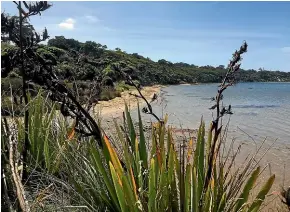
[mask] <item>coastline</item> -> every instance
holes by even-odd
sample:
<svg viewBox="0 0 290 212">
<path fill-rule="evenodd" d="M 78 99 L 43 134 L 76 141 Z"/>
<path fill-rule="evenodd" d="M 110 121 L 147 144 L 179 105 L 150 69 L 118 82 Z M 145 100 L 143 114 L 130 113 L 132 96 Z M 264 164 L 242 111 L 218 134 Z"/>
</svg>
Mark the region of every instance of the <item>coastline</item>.
<svg viewBox="0 0 290 212">
<path fill-rule="evenodd" d="M 138 94 L 138 92 L 135 88 L 134 90 L 128 90 L 121 93 L 121 97 L 117 97 L 108 101 L 99 101 L 97 105 L 94 108 L 95 113 L 99 114 L 102 118 L 109 118 L 109 117 L 113 118 L 120 117 L 125 109 L 125 102 L 126 102 L 129 108 L 133 109 L 137 107 L 137 98 L 134 96 L 130 95 L 130 93 L 134 94 Z M 144 96 L 147 100 L 151 99 L 155 93 L 159 94 L 162 88 L 167 86 L 161 85 L 154 85 L 152 86 L 148 86 L 144 87 L 141 91 Z M 145 103 L 141 98 L 140 104 L 145 104 Z"/>
<path fill-rule="evenodd" d="M 137 101 L 136 97 L 133 96 L 128 93 L 137 94 L 138 94 L 138 92 L 135 88 L 134 90 L 128 90 L 124 91 L 121 93 L 121 97 L 117 97 L 113 99 L 106 101 L 99 101 L 94 108 L 95 113 L 99 115 L 104 119 L 109 118 L 113 118 L 120 117 L 125 109 L 125 102 L 127 103 L 129 108 L 133 109 L 137 108 Z M 160 84 L 149 86 L 144 86 L 142 90 L 141 91 L 144 96 L 147 100 L 150 100 L 154 94 L 154 93 L 159 94 L 160 94 L 162 88 L 164 88 L 168 86 L 177 86 L 181 85 L 190 86 L 200 85 L 202 83 L 180 83 L 182 84 L 170 85 L 158 85 Z M 140 105 L 140 106 L 145 104 L 145 103 L 141 98 Z"/>
</svg>

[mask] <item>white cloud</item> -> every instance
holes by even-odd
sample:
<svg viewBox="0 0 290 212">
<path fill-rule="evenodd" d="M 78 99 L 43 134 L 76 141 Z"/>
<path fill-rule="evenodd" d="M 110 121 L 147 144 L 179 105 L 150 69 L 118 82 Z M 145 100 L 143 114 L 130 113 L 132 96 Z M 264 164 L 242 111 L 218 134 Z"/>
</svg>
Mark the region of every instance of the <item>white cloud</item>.
<svg viewBox="0 0 290 212">
<path fill-rule="evenodd" d="M 290 53 L 290 46 L 288 47 L 283 47 L 281 50 L 285 53 Z"/>
<path fill-rule="evenodd" d="M 86 18 L 88 22 L 93 23 L 99 22 L 99 19 L 95 16 L 88 15 L 84 17 Z"/>
<path fill-rule="evenodd" d="M 73 19 L 71 18 L 69 18 L 59 24 L 58 25 L 60 28 L 68 30 L 72 30 L 74 29 L 74 25 L 76 21 Z"/>
</svg>

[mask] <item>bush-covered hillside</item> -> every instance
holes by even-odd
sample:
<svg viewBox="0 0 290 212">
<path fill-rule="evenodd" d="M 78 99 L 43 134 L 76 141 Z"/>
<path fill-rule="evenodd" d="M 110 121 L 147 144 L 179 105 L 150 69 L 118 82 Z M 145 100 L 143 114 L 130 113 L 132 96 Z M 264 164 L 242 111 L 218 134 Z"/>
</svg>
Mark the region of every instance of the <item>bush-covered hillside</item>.
<svg viewBox="0 0 290 212">
<path fill-rule="evenodd" d="M 163 84 L 198 83 L 215 83 L 219 82 L 226 72 L 225 66 L 221 65 L 217 67 L 207 66 L 197 66 L 184 63 L 172 63 L 163 59 L 156 62 L 142 56 L 137 53 L 129 54 L 118 48 L 114 50 L 108 50 L 107 46 L 91 41 L 83 43 L 73 39 L 68 39 L 62 36 L 57 36 L 49 40 L 47 45 L 37 45 L 34 47 L 37 54 L 49 64 L 54 72 L 58 77 L 72 92 L 76 92 L 80 102 L 85 103 L 89 102 L 96 103 L 100 100 L 109 100 L 119 96 L 121 92 L 130 88 L 124 81 L 124 73 L 130 76 L 138 84 L 144 85 Z M 1 70 L 2 76 L 1 83 L 2 97 L 8 101 L 2 101 L 2 108 L 1 112 L 3 116 L 12 109 L 11 97 L 11 92 L 10 88 L 12 85 L 14 102 L 21 102 L 19 108 L 22 108 L 22 80 L 17 57 L 15 57 L 19 52 L 16 46 L 12 46 L 6 42 L 1 42 L 1 60 L 2 66 Z M 252 70 L 244 70 L 240 69 L 236 75 L 237 81 L 243 81 L 250 82 L 257 81 L 261 82 L 276 81 L 290 81 L 290 72 L 268 71 L 262 70 L 258 71 Z M 39 90 L 37 85 L 31 85 L 28 89 L 33 97 Z M 16 110 L 21 114 L 21 111 Z"/>
<path fill-rule="evenodd" d="M 221 65 L 217 67 L 208 66 L 197 66 L 184 63 L 172 63 L 163 59 L 155 62 L 137 53 L 129 54 L 118 48 L 114 50 L 108 50 L 107 46 L 91 41 L 83 43 L 73 39 L 68 39 L 62 36 L 57 36 L 49 40 L 47 45 L 39 45 L 37 51 L 45 60 L 50 61 L 51 65 L 55 66 L 55 72 L 63 79 L 69 81 L 74 79 L 86 81 L 91 80 L 101 81 L 104 84 L 111 85 L 115 82 L 122 80 L 121 70 L 129 74 L 134 80 L 139 80 L 142 85 L 163 84 L 196 83 L 206 83 L 219 82 L 221 77 L 226 71 L 225 66 Z M 290 73 L 277 71 L 255 70 L 241 70 L 236 80 L 249 82 L 256 81 L 262 82 L 275 81 L 290 81 Z M 5 64 L 6 59 L 16 50 L 15 47 L 2 43 L 2 49 L 1 53 L 2 61 L 2 67 L 6 65 L 6 70 L 2 69 L 2 77 L 10 76 L 14 77 L 19 75 L 18 69 L 10 69 L 9 64 Z"/>
</svg>

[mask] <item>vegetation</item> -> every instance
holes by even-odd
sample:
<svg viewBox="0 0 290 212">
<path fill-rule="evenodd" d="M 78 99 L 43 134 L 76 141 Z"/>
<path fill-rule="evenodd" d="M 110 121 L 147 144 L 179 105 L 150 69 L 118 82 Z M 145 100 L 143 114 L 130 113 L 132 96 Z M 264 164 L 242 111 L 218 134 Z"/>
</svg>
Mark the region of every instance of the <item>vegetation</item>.
<svg viewBox="0 0 290 212">
<path fill-rule="evenodd" d="M 155 62 L 136 53 L 130 54 L 123 52 L 119 49 L 115 50 L 110 50 L 98 43 L 89 41 L 82 43 L 73 39 L 67 39 L 62 36 L 57 36 L 49 40 L 47 45 L 43 45 L 39 44 L 34 47 L 37 54 L 39 54 L 48 64 L 53 65 L 52 69 L 59 79 L 71 84 L 76 80 L 84 84 L 91 80 L 91 85 L 79 91 L 79 96 L 83 97 L 80 102 L 87 101 L 91 88 L 97 86 L 99 91 L 95 97 L 95 103 L 99 100 L 109 100 L 120 95 L 119 93 L 127 89 L 131 85 L 127 85 L 122 73 L 128 74 L 135 80 L 143 86 L 157 84 L 201 83 L 218 83 L 226 73 L 226 67 L 222 65 L 217 67 L 205 66 L 197 66 L 184 63 L 172 63 L 163 59 Z M 2 90 L 10 93 L 9 87 L 12 81 L 14 90 L 20 89 L 22 85 L 19 79 L 19 83 L 15 83 L 22 75 L 19 67 L 12 66 L 11 59 L 18 50 L 18 48 L 2 41 L 1 55 L 2 63 L 2 80 L 1 82 Z M 290 72 L 271 71 L 261 70 L 260 71 L 240 69 L 236 76 L 236 81 L 247 82 L 273 82 L 278 81 L 283 82 L 290 81 Z M 117 85 L 123 85 L 122 89 Z"/>
<path fill-rule="evenodd" d="M 52 64 L 55 65 L 55 69 L 58 76 L 62 79 L 73 80 L 73 79 L 86 80 L 97 80 L 101 81 L 104 77 L 110 77 L 114 83 L 123 80 L 120 72 L 123 71 L 129 74 L 135 79 L 140 81 L 142 85 L 163 84 L 196 83 L 219 83 L 220 77 L 226 73 L 227 67 L 221 65 L 217 67 L 207 66 L 198 66 L 185 63 L 172 63 L 163 59 L 155 62 L 136 53 L 130 54 L 117 50 L 109 50 L 104 46 L 95 42 L 89 41 L 82 43 L 73 39 L 67 39 L 62 36 L 57 36 L 49 40 L 47 46 L 41 45 L 37 46 L 37 52 Z M 283 82 L 290 81 L 290 73 L 286 72 L 261 70 L 243 70 L 242 68 L 236 76 L 238 81 L 247 82 Z M 8 51 L 13 51 L 9 45 L 5 44 L 2 48 L 2 60 L 7 57 Z M 10 67 L 9 70 L 2 71 L 2 77 L 8 76 L 12 70 Z M 16 71 L 17 75 L 21 73 Z"/>
<path fill-rule="evenodd" d="M 113 91 L 115 88 L 115 84 L 124 83 L 122 72 L 130 75 L 134 80 L 138 80 L 142 85 L 165 84 L 196 83 L 218 83 L 227 71 L 227 66 L 221 65 L 214 67 L 208 65 L 202 66 L 198 66 L 181 62 L 175 63 L 161 59 L 156 62 L 137 53 L 129 54 L 118 48 L 114 50 L 109 50 L 106 46 L 93 41 L 80 42 L 74 39 L 69 39 L 62 36 L 57 36 L 54 38 L 49 39 L 47 45 L 39 44 L 34 46 L 35 50 L 48 64 L 53 65 L 53 70 L 59 79 L 71 82 L 77 79 L 83 81 L 93 81 L 100 84 L 106 83 L 106 86 L 111 86 Z M 240 69 L 236 76 L 236 80 L 242 82 L 290 82 L 290 72 L 270 71 L 262 69 L 258 70 L 246 70 Z M 9 79 L 21 76 L 21 70 L 11 65 L 11 59 L 18 50 L 16 46 L 13 46 L 5 42 L 1 42 L 1 47 L 2 71 L 2 79 L 7 78 Z M 34 28 L 24 19 L 24 35 L 31 36 L 34 32 Z M 2 41 L 8 41 L 7 36 L 8 31 L 4 24 L 1 31 L 3 37 Z M 18 23 L 19 17 L 4 15 L 9 19 L 15 19 L 15 28 L 19 28 Z M 6 87 L 10 80 L 4 80 L 1 84 Z M 108 96 L 101 99 L 109 99 L 119 94 Z"/>
<path fill-rule="evenodd" d="M 226 144 L 220 119 L 225 115 L 232 114 L 230 105 L 226 107 L 222 105 L 223 92 L 235 83 L 240 66 L 241 55 L 248 51 L 246 42 L 234 54 L 220 84 L 212 109 L 216 109 L 216 115 L 206 132 L 205 124 L 202 120 L 195 140 L 190 139 L 187 145 L 174 142 L 172 129 L 167 124 L 167 117 L 160 117 L 154 113 L 151 103 L 156 97 L 149 101 L 142 95 L 140 84 L 146 84 L 146 79 L 138 79 L 138 71 L 132 62 L 108 62 L 92 60 L 92 55 L 102 55 L 108 53 L 105 46 L 100 46 L 93 42 L 87 42 L 83 45 L 72 39 L 65 43 L 51 40 L 55 46 L 40 46 L 40 42 L 49 37 L 46 29 L 42 36 L 34 32 L 29 39 L 24 39 L 22 30 L 28 17 L 47 10 L 50 6 L 46 1 L 33 3 L 22 2 L 16 3 L 19 11 L 19 25 L 14 25 L 14 20 L 8 18 L 3 14 L 2 26 L 7 31 L 6 38 L 14 43 L 16 51 L 10 55 L 10 51 L 7 52 L 3 73 L 9 74 L 11 67 L 21 78 L 21 96 L 26 100 L 19 104 L 25 113 L 25 117 L 14 116 L 14 103 L 18 103 L 13 99 L 9 117 L 1 117 L 1 176 L 2 191 L 1 206 L 2 211 L 58 211 L 62 210 L 97 211 L 239 211 L 253 212 L 260 210 L 275 178 L 275 174 L 264 180 L 262 189 L 254 189 L 262 172 L 255 159 L 255 155 L 244 162 L 245 166 L 234 170 L 233 165 L 239 149 L 235 151 L 231 148 L 227 151 L 222 147 Z M 117 140 L 109 138 L 97 118 L 89 112 L 95 97 L 109 96 L 113 98 L 115 82 L 121 79 L 132 87 L 127 87 L 124 82 L 115 86 L 121 89 L 136 88 L 139 94 L 137 96 L 147 104 L 141 111 L 156 118 L 157 122 L 151 124 L 151 137 L 147 141 L 144 132 L 140 109 L 138 104 L 138 129 L 134 127 L 131 115 L 126 104 L 122 125 L 115 122 Z M 59 61 L 62 56 L 67 59 L 76 57 L 77 63 L 64 63 L 65 71 L 58 70 Z M 90 85 L 72 79 L 78 75 L 84 80 L 92 76 L 97 80 Z M 80 91 L 85 92 L 89 85 L 89 98 L 81 100 Z M 94 64 L 99 62 L 104 64 L 101 72 Z M 10 85 L 10 97 L 14 99 L 13 90 Z M 159 75 L 153 83 L 162 80 Z M 125 54 L 118 48 L 117 53 L 121 55 Z M 72 66 L 78 66 L 78 73 Z M 18 78 L 12 78 L 18 82 Z M 17 72 L 18 67 L 21 71 Z"/>
</svg>

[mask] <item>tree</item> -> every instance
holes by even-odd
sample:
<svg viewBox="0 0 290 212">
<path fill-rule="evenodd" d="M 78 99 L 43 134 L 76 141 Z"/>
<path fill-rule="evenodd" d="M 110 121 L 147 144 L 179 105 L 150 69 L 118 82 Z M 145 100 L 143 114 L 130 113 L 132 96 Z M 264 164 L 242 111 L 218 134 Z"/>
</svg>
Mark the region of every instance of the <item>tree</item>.
<svg viewBox="0 0 290 212">
<path fill-rule="evenodd" d="M 13 36 L 12 35 L 20 32 L 20 18 L 17 16 L 11 16 L 2 12 L 1 15 L 1 41 L 8 42 L 18 43 L 20 41 L 15 40 Z M 26 38 L 22 41 L 24 45 L 27 41 L 27 38 L 30 38 L 36 35 L 34 34 L 36 33 L 34 27 L 26 20 L 28 19 L 23 19 L 21 24 L 22 28 L 22 34 L 23 38 Z"/>
<path fill-rule="evenodd" d="M 72 50 L 79 51 L 81 47 L 81 43 L 78 41 L 74 39 L 67 39 L 63 36 L 55 36 L 55 38 L 48 41 L 48 46 L 52 46 L 60 48 L 66 50 Z"/>
<path fill-rule="evenodd" d="M 18 49 L 13 58 L 9 58 L 12 64 L 19 67 L 22 75 L 22 95 L 25 105 L 27 106 L 29 102 L 27 93 L 27 89 L 29 86 L 27 81 L 29 76 L 36 68 L 33 62 L 38 59 L 44 61 L 34 51 L 34 47 L 38 45 L 41 41 L 45 41 L 49 37 L 46 28 L 45 29 L 41 37 L 28 22 L 28 17 L 39 14 L 48 9 L 51 5 L 44 1 L 29 3 L 19 1 L 19 2 L 14 1 L 13 3 L 17 5 L 18 13 L 18 17 L 14 16 L 11 17 L 1 12 L 1 40 L 5 40 L 7 42 L 12 42 Z M 23 190 L 23 185 L 21 181 L 25 182 L 28 178 L 28 159 L 30 147 L 29 134 L 28 135 L 29 127 L 29 114 L 28 107 L 24 107 L 24 142 L 22 146 L 22 153 L 18 152 L 17 148 L 10 146 L 10 152 L 16 159 L 15 155 L 19 154 L 19 158 L 22 158 L 23 168 L 23 175 L 21 179 L 13 164 L 17 165 L 18 161 L 14 161 L 10 164 L 13 177 L 14 190 L 16 187 L 17 198 L 22 211 L 31 211 L 25 197 Z M 21 6 L 23 2 L 25 8 Z M 19 207 L 16 211 L 20 211 Z"/>
<path fill-rule="evenodd" d="M 103 52 L 105 47 L 100 44 L 93 41 L 87 41 L 82 45 L 82 50 L 80 51 L 87 55 L 90 56 L 95 56 L 99 57 Z"/>
<path fill-rule="evenodd" d="M 159 60 L 158 61 L 159 64 L 168 65 L 172 65 L 174 64 L 164 59 L 161 59 Z"/>
<path fill-rule="evenodd" d="M 143 57 L 137 53 L 133 53 L 132 56 L 138 59 L 142 59 Z"/>
<path fill-rule="evenodd" d="M 220 65 L 216 68 L 221 69 L 225 69 L 225 66 L 224 65 Z"/>
</svg>

